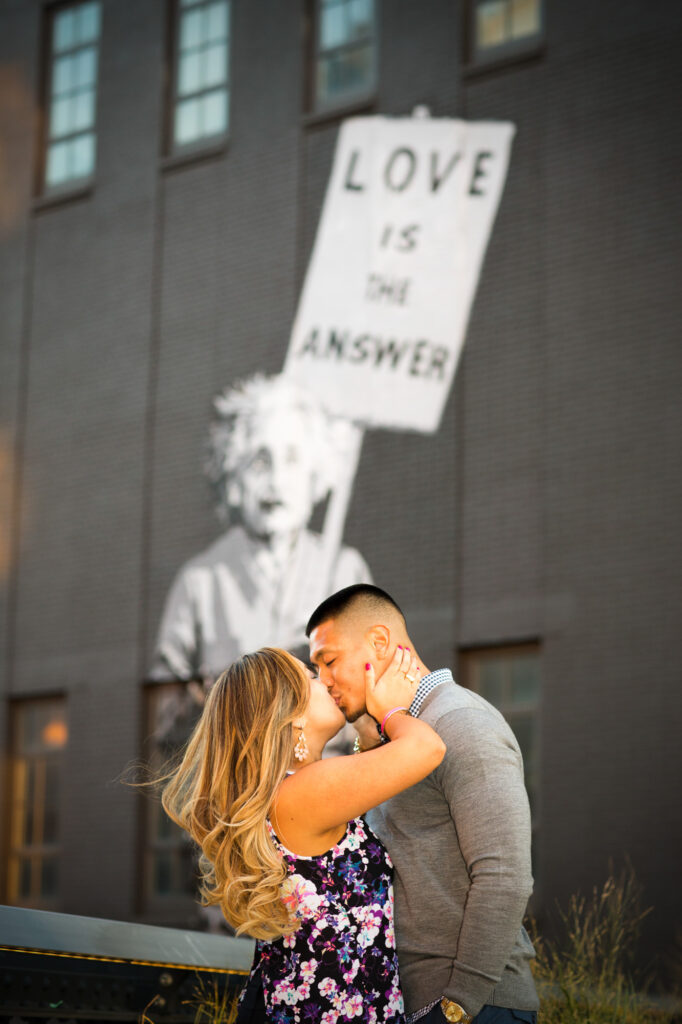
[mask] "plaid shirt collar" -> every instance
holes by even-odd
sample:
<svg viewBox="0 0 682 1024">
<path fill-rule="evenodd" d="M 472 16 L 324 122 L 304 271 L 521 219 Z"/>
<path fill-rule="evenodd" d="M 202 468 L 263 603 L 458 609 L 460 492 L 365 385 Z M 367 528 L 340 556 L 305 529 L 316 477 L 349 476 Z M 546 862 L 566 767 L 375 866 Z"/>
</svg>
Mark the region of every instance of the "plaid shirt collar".
<svg viewBox="0 0 682 1024">
<path fill-rule="evenodd" d="M 454 678 L 450 669 L 444 668 L 432 671 L 421 679 L 418 685 L 416 692 L 409 709 L 409 714 L 413 717 L 419 717 L 424 702 L 426 698 L 435 688 L 444 683 L 450 682 L 454 682 Z"/>
</svg>

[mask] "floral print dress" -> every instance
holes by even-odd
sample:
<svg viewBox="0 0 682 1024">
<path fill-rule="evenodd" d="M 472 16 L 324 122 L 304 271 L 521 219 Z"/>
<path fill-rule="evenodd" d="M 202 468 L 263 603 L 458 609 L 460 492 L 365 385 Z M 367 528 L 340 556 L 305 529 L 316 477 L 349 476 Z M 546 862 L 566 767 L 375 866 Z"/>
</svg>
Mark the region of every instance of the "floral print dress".
<svg viewBox="0 0 682 1024">
<path fill-rule="evenodd" d="M 292 934 L 273 941 L 257 941 L 254 971 L 261 974 L 267 1018 L 277 1024 L 338 1024 L 352 1020 L 360 1024 L 404 1024 L 404 1005 L 399 983 L 393 916 L 392 864 L 387 852 L 362 819 L 350 821 L 344 837 L 325 854 L 310 857 L 295 855 L 280 843 L 269 821 L 268 830 L 290 873 L 283 886 L 283 899 L 293 907 L 301 926 Z"/>
</svg>

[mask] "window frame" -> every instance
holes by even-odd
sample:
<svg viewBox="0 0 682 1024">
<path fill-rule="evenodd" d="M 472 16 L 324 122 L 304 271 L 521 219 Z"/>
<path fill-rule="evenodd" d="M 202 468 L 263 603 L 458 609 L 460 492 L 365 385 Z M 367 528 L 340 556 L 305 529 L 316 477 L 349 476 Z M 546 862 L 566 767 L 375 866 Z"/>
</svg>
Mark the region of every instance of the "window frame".
<svg viewBox="0 0 682 1024">
<path fill-rule="evenodd" d="M 306 75 L 304 92 L 307 119 L 312 121 L 344 116 L 349 113 L 373 105 L 376 100 L 379 80 L 380 46 L 379 48 L 380 34 L 379 0 L 372 0 L 372 28 L 369 40 L 373 49 L 373 69 L 372 80 L 368 87 L 351 93 L 346 93 L 336 98 L 321 102 L 318 96 L 317 85 L 318 64 L 322 55 L 335 53 L 356 47 L 358 42 L 347 42 L 327 50 L 321 50 L 319 29 L 321 16 L 322 0 L 309 0 L 307 15 Z"/>
<path fill-rule="evenodd" d="M 139 860 L 140 864 L 138 898 L 140 910 L 144 919 L 156 923 L 196 927 L 198 880 L 193 893 L 182 887 L 183 860 L 192 855 L 192 843 L 180 827 L 169 820 L 170 834 L 161 838 L 155 830 L 161 815 L 165 816 L 158 792 L 143 791 L 141 797 Z M 141 747 L 143 754 L 143 763 L 150 766 L 152 774 L 168 760 L 159 751 L 154 740 L 154 701 L 163 690 L 186 691 L 192 681 L 202 685 L 201 681 L 169 680 L 145 681 L 142 687 L 142 724 Z M 165 894 L 157 892 L 154 887 L 155 858 L 162 853 L 169 853 L 174 863 L 171 869 L 175 877 L 179 877 L 181 884 Z"/>
<path fill-rule="evenodd" d="M 94 149 L 92 171 L 86 175 L 71 178 L 53 185 L 47 183 L 47 174 L 50 146 L 50 131 L 53 99 L 52 82 L 56 53 L 54 46 L 56 20 L 59 14 L 68 9 L 81 7 L 92 0 L 60 0 L 45 7 L 42 13 L 40 90 L 41 104 L 36 126 L 37 140 L 34 179 L 34 202 L 37 206 L 89 193 L 94 185 L 97 171 L 101 96 L 101 60 L 104 31 L 104 0 L 95 0 L 99 9 L 99 26 L 95 44 L 97 59 L 94 81 L 94 101 L 92 126 L 88 131 L 92 132 Z M 87 133 L 70 133 L 68 138 Z"/>
<path fill-rule="evenodd" d="M 543 54 L 545 49 L 546 11 L 546 0 L 538 0 L 540 26 L 537 32 L 515 39 L 509 39 L 495 46 L 484 49 L 478 49 L 476 37 L 476 17 L 479 4 L 486 0 L 469 0 L 464 9 L 465 22 L 464 29 L 465 49 L 464 74 L 469 75 L 509 66 Z M 503 0 L 507 8 L 512 0 Z"/>
<path fill-rule="evenodd" d="M 7 825 L 3 853 L 2 888 L 6 902 L 11 905 L 42 910 L 59 910 L 62 899 L 60 872 L 62 867 L 63 843 L 62 828 L 64 787 L 60 777 L 58 781 L 55 811 L 57 820 L 55 840 L 35 843 L 32 837 L 29 843 L 17 841 L 17 815 L 25 815 L 28 801 L 24 800 L 21 811 L 16 788 L 18 763 L 23 762 L 26 779 L 25 765 L 29 762 L 43 770 L 42 823 L 39 830 L 44 832 L 46 805 L 45 796 L 46 765 L 50 762 L 58 762 L 63 777 L 70 737 L 67 698 L 63 691 L 21 698 L 13 698 L 8 701 L 8 768 L 6 782 L 5 819 Z M 20 749 L 17 740 L 19 714 L 29 706 L 52 704 L 61 706 L 61 716 L 66 725 L 66 736 L 64 743 L 51 750 L 36 751 Z M 21 859 L 37 859 L 38 864 L 31 863 L 30 874 L 40 876 L 44 862 L 48 860 L 56 861 L 58 870 L 56 890 L 52 896 L 32 892 L 27 899 L 21 895 Z M 30 810 L 35 811 L 37 796 L 34 790 Z"/>
<path fill-rule="evenodd" d="M 167 0 L 168 15 L 167 20 L 168 30 L 167 34 L 165 88 L 166 101 L 164 105 L 162 146 L 162 156 L 164 165 L 170 166 L 212 153 L 224 151 L 230 138 L 232 89 L 232 47 L 234 7 L 233 0 L 227 0 L 227 25 L 226 52 L 227 72 L 223 88 L 226 95 L 226 129 L 222 132 L 205 135 L 186 143 L 175 143 L 175 118 L 178 102 L 189 97 L 181 97 L 179 93 L 181 24 L 183 8 L 180 0 Z M 189 95 L 197 97 L 216 90 L 210 87 Z M 197 6 L 206 7 L 212 0 L 198 0 Z"/>
<path fill-rule="evenodd" d="M 543 648 L 538 639 L 524 639 L 516 642 L 512 641 L 501 643 L 464 646 L 457 650 L 458 679 L 464 687 L 480 694 L 475 684 L 474 669 L 483 662 L 506 658 L 509 662 L 515 657 L 534 656 L 537 660 L 539 675 L 539 690 L 536 700 L 514 706 L 503 703 L 498 708 L 514 733 L 513 720 L 515 715 L 531 716 L 533 735 L 532 745 L 534 757 L 532 782 L 529 786 L 528 764 L 524 751 L 524 781 L 528 793 L 531 810 L 531 825 L 533 869 L 537 880 L 540 858 L 542 771 L 542 720 L 543 698 Z"/>
</svg>

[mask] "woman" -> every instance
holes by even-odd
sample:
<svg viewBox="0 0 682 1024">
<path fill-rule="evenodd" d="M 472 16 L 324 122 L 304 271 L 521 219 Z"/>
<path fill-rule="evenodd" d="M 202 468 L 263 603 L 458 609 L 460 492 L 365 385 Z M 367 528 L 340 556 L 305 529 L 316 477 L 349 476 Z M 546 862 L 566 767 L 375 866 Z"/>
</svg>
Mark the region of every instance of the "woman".
<svg viewBox="0 0 682 1024">
<path fill-rule="evenodd" d="M 390 666 L 377 681 L 371 664 L 366 666 L 367 708 L 391 742 L 357 755 L 321 760 L 323 746 L 342 728 L 345 718 L 325 688 L 293 655 L 268 647 L 235 662 L 214 684 L 182 761 L 163 791 L 165 811 L 201 845 L 202 897 L 206 904 L 218 904 L 235 930 L 258 938 L 254 965 L 239 1020 L 273 1020 L 283 1024 L 332 1024 L 355 1017 L 362 1021 L 400 1024 L 404 1021 L 394 941 L 391 863 L 385 850 L 359 817 L 367 810 L 427 776 L 443 759 L 446 746 L 429 726 L 406 713 L 415 691 L 419 665 L 407 649 L 398 648 Z"/>
</svg>

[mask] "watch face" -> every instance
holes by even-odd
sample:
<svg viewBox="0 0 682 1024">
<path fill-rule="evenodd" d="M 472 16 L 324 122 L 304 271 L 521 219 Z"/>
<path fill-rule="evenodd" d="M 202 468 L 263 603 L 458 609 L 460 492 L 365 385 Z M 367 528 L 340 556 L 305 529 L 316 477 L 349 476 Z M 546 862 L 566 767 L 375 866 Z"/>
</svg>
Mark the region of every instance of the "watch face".
<svg viewBox="0 0 682 1024">
<path fill-rule="evenodd" d="M 441 1006 L 445 1017 L 452 1024 L 457 1024 L 465 1018 L 465 1012 L 461 1006 L 453 1001 L 445 999 L 443 999 Z"/>
</svg>

